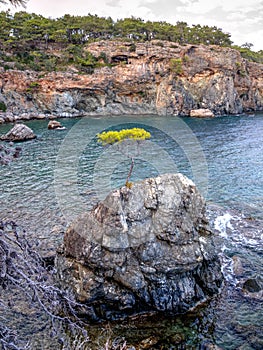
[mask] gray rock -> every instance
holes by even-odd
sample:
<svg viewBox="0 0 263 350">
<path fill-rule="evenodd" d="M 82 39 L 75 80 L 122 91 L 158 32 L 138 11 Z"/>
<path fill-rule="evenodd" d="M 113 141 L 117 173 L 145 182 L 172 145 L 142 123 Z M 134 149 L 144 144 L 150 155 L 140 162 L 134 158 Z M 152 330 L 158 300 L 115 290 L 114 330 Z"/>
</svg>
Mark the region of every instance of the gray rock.
<svg viewBox="0 0 263 350">
<path fill-rule="evenodd" d="M 36 136 L 32 130 L 27 126 L 21 123 L 22 124 L 16 124 L 9 132 L 4 135 L 0 137 L 0 140 L 9 141 L 23 141 L 32 139 L 36 138 Z"/>
<path fill-rule="evenodd" d="M 234 255 L 232 258 L 232 262 L 233 272 L 235 275 L 236 276 L 241 276 L 244 272 L 244 270 L 241 258 L 238 256 Z"/>
<path fill-rule="evenodd" d="M 123 187 L 112 192 L 89 212 L 77 218 L 65 232 L 63 251 L 57 254 L 56 263 L 60 283 L 63 287 L 73 290 L 78 300 L 84 304 L 81 310 L 88 317 L 99 319 L 113 319 L 140 312 L 159 311 L 176 313 L 184 312 L 193 307 L 199 302 L 218 292 L 222 283 L 222 275 L 212 233 L 205 215 L 205 202 L 192 181 L 180 174 L 166 174 L 133 184 L 132 188 Z"/>
</svg>

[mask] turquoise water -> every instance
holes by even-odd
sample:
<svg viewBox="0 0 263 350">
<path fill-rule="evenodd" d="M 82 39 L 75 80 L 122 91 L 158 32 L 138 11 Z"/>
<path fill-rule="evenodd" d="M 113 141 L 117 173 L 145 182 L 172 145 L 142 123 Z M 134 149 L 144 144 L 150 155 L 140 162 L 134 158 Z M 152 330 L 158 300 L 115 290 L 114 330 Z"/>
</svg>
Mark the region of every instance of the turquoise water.
<svg viewBox="0 0 263 350">
<path fill-rule="evenodd" d="M 66 130 L 47 130 L 48 121 L 31 121 L 26 123 L 37 135 L 37 139 L 21 143 L 22 151 L 21 157 L 6 166 L 0 166 L 1 187 L 0 198 L 0 218 L 4 220 L 13 220 L 19 225 L 26 229 L 27 233 L 38 242 L 43 254 L 50 254 L 61 243 L 65 227 L 76 215 L 89 208 L 97 201 L 105 197 L 109 190 L 124 184 L 129 169 L 129 161 L 125 154 L 135 154 L 135 166 L 132 181 L 166 172 L 178 171 L 190 177 L 197 185 L 209 204 L 221 208 L 212 220 L 227 213 L 232 217 L 218 232 L 218 239 L 223 242 L 222 259 L 227 286 L 220 297 L 213 299 L 209 305 L 195 313 L 168 319 L 153 319 L 125 323 L 113 326 L 112 335 L 117 336 L 121 335 L 132 342 L 140 341 L 145 337 L 157 337 L 159 345 L 166 349 L 196 349 L 207 340 L 225 349 L 259 349 L 263 348 L 262 331 L 263 324 L 262 300 L 252 299 L 243 296 L 238 287 L 240 280 L 236 280 L 232 273 L 231 257 L 237 255 L 244 263 L 244 278 L 262 275 L 262 261 L 263 175 L 263 114 L 256 114 L 205 119 L 148 116 L 136 117 L 103 117 L 67 119 L 60 120 Z M 114 147 L 106 149 L 96 143 L 96 134 L 108 129 L 118 129 L 135 126 L 143 127 L 152 133 L 151 140 L 137 147 L 128 146 L 120 151 Z M 0 125 L 0 135 L 10 129 L 12 125 Z M 174 345 L 183 343 L 185 347 Z"/>
<path fill-rule="evenodd" d="M 194 180 L 208 201 L 222 205 L 248 211 L 255 215 L 263 216 L 262 200 L 263 196 L 263 114 L 252 116 L 242 116 L 220 117 L 213 119 L 196 119 L 168 117 L 129 117 L 70 119 L 61 119 L 66 130 L 54 131 L 47 130 L 48 121 L 32 121 L 27 123 L 39 137 L 35 140 L 21 143 L 22 156 L 8 166 L 1 166 L 0 216 L 14 219 L 26 228 L 43 234 L 56 225 L 70 221 L 76 210 L 86 210 L 97 200 L 103 198 L 111 188 L 122 185 L 125 181 L 129 166 L 129 160 L 114 150 L 105 150 L 97 144 L 95 135 L 105 129 L 138 126 L 142 126 L 151 131 L 152 137 L 146 151 L 144 145 L 140 146 L 141 151 L 135 163 L 132 181 L 166 172 L 180 171 Z M 0 129 L 0 134 L 10 129 L 11 125 L 2 125 Z"/>
</svg>

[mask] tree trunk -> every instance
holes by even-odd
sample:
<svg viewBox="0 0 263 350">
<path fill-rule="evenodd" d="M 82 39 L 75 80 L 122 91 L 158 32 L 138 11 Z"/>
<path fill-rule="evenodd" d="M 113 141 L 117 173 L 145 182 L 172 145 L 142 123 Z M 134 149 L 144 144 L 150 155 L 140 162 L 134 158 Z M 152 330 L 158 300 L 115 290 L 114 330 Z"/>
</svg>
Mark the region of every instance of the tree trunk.
<svg viewBox="0 0 263 350">
<path fill-rule="evenodd" d="M 131 157 L 131 163 L 128 175 L 126 179 L 126 181 L 125 185 L 128 187 L 130 187 L 130 185 L 129 181 L 132 174 L 133 169 L 134 165 L 134 159 L 135 158 Z"/>
</svg>

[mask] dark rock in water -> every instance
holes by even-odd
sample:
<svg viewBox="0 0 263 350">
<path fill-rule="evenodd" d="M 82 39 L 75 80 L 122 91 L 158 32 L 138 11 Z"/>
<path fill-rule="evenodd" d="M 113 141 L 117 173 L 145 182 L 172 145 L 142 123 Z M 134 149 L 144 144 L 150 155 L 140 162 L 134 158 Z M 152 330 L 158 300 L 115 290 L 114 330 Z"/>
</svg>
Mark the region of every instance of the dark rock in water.
<svg viewBox="0 0 263 350">
<path fill-rule="evenodd" d="M 218 254 L 215 248 L 212 233 L 205 215 L 205 203 L 192 181 L 180 174 L 166 174 L 133 184 L 132 188 L 123 187 L 112 192 L 89 212 L 82 215 L 75 220 L 65 233 L 63 251 L 57 254 L 56 263 L 59 280 L 62 286 L 73 290 L 77 298 L 83 305 L 81 312 L 88 318 L 110 320 L 137 313 L 151 311 L 178 313 L 184 312 L 219 291 L 223 279 Z"/>
<path fill-rule="evenodd" d="M 245 296 L 249 298 L 261 301 L 263 300 L 263 281 L 261 277 L 259 276 L 258 276 L 254 278 L 249 278 L 244 281 L 242 282 L 244 283 L 240 283 L 241 289 L 244 295 Z"/>
<path fill-rule="evenodd" d="M 23 141 L 32 139 L 36 138 L 36 136 L 32 130 L 27 126 L 21 123 L 22 124 L 16 124 L 9 132 L 4 135 L 0 137 L 0 140 L 7 141 Z"/>
<path fill-rule="evenodd" d="M 251 293 L 255 293 L 260 292 L 263 288 L 263 283 L 260 277 L 256 278 L 251 278 L 246 280 L 243 285 L 243 290 Z"/>
</svg>

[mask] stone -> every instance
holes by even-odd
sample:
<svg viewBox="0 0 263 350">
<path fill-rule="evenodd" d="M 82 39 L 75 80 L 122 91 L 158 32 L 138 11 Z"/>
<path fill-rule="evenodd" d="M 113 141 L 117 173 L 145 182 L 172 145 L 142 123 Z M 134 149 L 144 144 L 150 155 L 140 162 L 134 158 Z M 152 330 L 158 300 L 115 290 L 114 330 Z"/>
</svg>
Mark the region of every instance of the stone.
<svg viewBox="0 0 263 350">
<path fill-rule="evenodd" d="M 234 272 L 235 276 L 239 276 L 243 275 L 244 271 L 244 270 L 241 258 L 238 256 L 234 255 L 232 258 L 232 262 L 233 274 Z"/>
<path fill-rule="evenodd" d="M 48 125 L 48 129 L 61 129 L 62 127 L 61 123 L 55 120 L 50 120 L 52 121 L 49 121 Z"/>
<path fill-rule="evenodd" d="M 112 62 L 117 57 L 121 55 L 128 59 L 129 64 L 116 63 L 111 67 L 97 67 L 92 74 L 77 74 L 72 72 L 50 72 L 39 78 L 39 72 L 29 71 L 8 70 L 4 72 L 0 71 L 1 98 L 12 112 L 19 116 L 26 113 L 30 116 L 41 114 L 52 115 L 56 118 L 59 116 L 72 117 L 92 115 L 135 114 L 189 115 L 189 111 L 200 108 L 206 108 L 212 111 L 217 115 L 237 114 L 259 110 L 263 111 L 263 64 L 249 61 L 242 57 L 239 51 L 232 48 L 206 45 L 177 45 L 174 49 L 169 41 L 162 41 L 161 47 L 158 40 L 136 43 L 136 52 L 129 52 L 130 42 L 121 42 L 117 40 L 105 40 L 87 43 L 86 49 L 93 55 L 99 59 L 101 52 L 105 53 L 108 62 Z M 170 70 L 170 59 L 179 59 L 182 64 L 182 74 L 176 75 Z M 38 89 L 28 94 L 28 86 L 36 81 L 40 82 Z M 77 64 L 73 70 L 78 70 Z M 124 51 L 120 53 L 120 46 Z"/>
<path fill-rule="evenodd" d="M 257 278 L 250 278 L 246 280 L 243 284 L 243 290 L 244 290 L 251 293 L 255 293 L 260 292 L 263 288 L 263 283 L 261 278 L 259 277 Z"/>
<path fill-rule="evenodd" d="M 205 118 L 210 117 L 214 117 L 214 113 L 209 109 L 199 108 L 201 109 L 194 109 L 190 111 L 190 117 Z"/>
<path fill-rule="evenodd" d="M 23 141 L 30 140 L 36 138 L 36 136 L 32 130 L 27 126 L 21 123 L 22 124 L 16 124 L 9 132 L 4 135 L 0 137 L 0 140 L 7 141 Z"/>
<path fill-rule="evenodd" d="M 258 300 L 262 301 L 263 299 L 263 280 L 261 276 L 255 276 L 257 277 L 247 279 L 241 283 L 240 282 L 241 289 L 244 295 L 249 298 Z"/>
<path fill-rule="evenodd" d="M 219 291 L 223 280 L 220 263 L 212 232 L 205 214 L 205 202 L 193 182 L 181 174 L 167 174 L 134 183 L 131 188 L 123 187 L 113 191 L 90 211 L 79 216 L 68 228 L 64 236 L 63 248 L 57 254 L 55 263 L 58 273 L 58 280 L 62 288 L 71 289 L 82 306 L 80 312 L 88 318 L 96 320 L 112 320 L 143 312 L 157 312 L 180 313 L 188 310 Z"/>
</svg>

